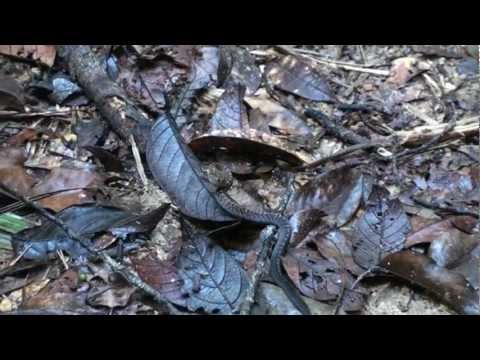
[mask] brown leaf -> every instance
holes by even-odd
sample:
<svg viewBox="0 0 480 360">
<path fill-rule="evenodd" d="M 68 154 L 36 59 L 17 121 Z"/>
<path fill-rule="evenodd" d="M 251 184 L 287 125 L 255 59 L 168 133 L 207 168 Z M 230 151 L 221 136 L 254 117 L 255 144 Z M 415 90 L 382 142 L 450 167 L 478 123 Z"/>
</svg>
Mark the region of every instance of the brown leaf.
<svg viewBox="0 0 480 360">
<path fill-rule="evenodd" d="M 7 76 L 0 75 L 0 110 L 10 109 L 20 111 L 24 111 L 24 105 L 25 103 L 23 95 L 23 90 L 17 80 L 11 77 Z"/>
<path fill-rule="evenodd" d="M 255 63 L 255 59 L 253 57 L 247 50 L 237 46 L 228 45 L 220 47 L 220 56 L 218 68 L 218 81 L 222 87 L 227 89 L 233 85 L 241 84 L 246 88 L 246 94 L 250 95 L 255 93 L 260 85 L 261 81 L 261 72 Z"/>
<path fill-rule="evenodd" d="M 86 298 L 86 292 L 77 292 L 76 290 L 78 286 L 78 274 L 75 270 L 71 269 L 62 274 L 59 278 L 50 283 L 34 296 L 26 299 L 23 304 L 22 309 L 56 309 L 74 311 L 79 310 L 84 311 L 86 306 L 85 300 Z"/>
<path fill-rule="evenodd" d="M 138 252 L 129 256 L 136 271 L 141 279 L 158 291 L 170 301 L 176 304 L 185 306 L 185 300 L 182 295 L 182 291 L 183 281 L 179 274 L 175 265 L 176 255 L 169 259 L 161 260 L 153 249 L 145 249 L 144 251 Z"/>
<path fill-rule="evenodd" d="M 94 288 L 90 290 L 88 296 L 86 300 L 89 305 L 94 307 L 101 306 L 107 307 L 113 309 L 119 307 L 125 307 L 129 303 L 131 298 L 133 294 L 136 290 L 136 288 L 132 286 L 118 287 L 112 287 L 112 285 L 105 285 L 98 288 Z"/>
<path fill-rule="evenodd" d="M 55 168 L 41 181 L 32 189 L 32 195 L 37 195 L 65 189 L 78 188 L 97 188 L 102 178 L 96 173 L 88 170 L 64 168 Z M 80 204 L 91 201 L 92 197 L 87 190 L 73 190 L 50 196 L 39 201 L 43 206 L 51 209 L 57 212 L 72 205 Z"/>
<path fill-rule="evenodd" d="M 247 132 L 230 129 L 231 130 L 215 131 L 192 140 L 189 145 L 197 156 L 205 155 L 204 156 L 220 151 L 243 158 L 258 160 L 263 159 L 269 161 L 276 159 L 280 159 L 292 165 L 299 165 L 313 161 L 312 157 L 307 153 L 291 149 L 293 147 L 277 137 L 251 129 Z"/>
<path fill-rule="evenodd" d="M 40 62 L 50 67 L 53 65 L 55 58 L 56 54 L 56 50 L 54 45 L 0 45 L 0 54 L 15 56 L 25 58 L 31 58 Z"/>
<path fill-rule="evenodd" d="M 390 70 L 390 75 L 386 81 L 396 86 L 401 86 L 405 84 L 419 72 L 416 68 L 417 59 L 413 57 L 403 57 L 393 61 L 392 66 Z"/>
<path fill-rule="evenodd" d="M 411 228 L 408 218 L 398 198 L 393 200 L 388 199 L 388 192 L 383 188 L 379 187 L 375 187 L 368 201 L 368 206 L 363 214 L 357 221 L 355 225 L 355 236 L 353 240 L 353 256 L 356 263 L 364 269 L 369 269 L 379 263 L 386 255 L 402 250 L 404 246 L 406 237 Z"/>
<path fill-rule="evenodd" d="M 335 100 L 328 84 L 314 64 L 295 56 L 288 55 L 284 57 L 278 62 L 270 64 L 265 71 L 268 81 L 278 89 L 315 101 L 320 101 L 329 102 Z"/>
<path fill-rule="evenodd" d="M 349 289 L 353 284 L 354 280 L 352 275 L 338 267 L 335 263 L 323 258 L 315 251 L 304 249 L 294 249 L 287 254 L 283 260 L 284 267 L 290 277 L 304 295 L 320 301 L 335 301 L 344 289 L 343 300 L 343 308 L 347 311 L 361 311 L 365 300 L 365 291 L 359 286 L 353 291 Z"/>
<path fill-rule="evenodd" d="M 332 216 L 331 222 L 341 226 L 347 223 L 355 213 L 361 201 L 363 194 L 367 187 L 367 178 L 354 169 L 340 169 L 331 171 L 316 178 L 301 187 L 293 196 L 288 207 L 288 212 L 291 213 L 295 211 L 312 208 L 320 209 Z"/>
<path fill-rule="evenodd" d="M 26 159 L 24 150 L 20 148 L 10 148 L 0 149 L 0 181 L 7 187 L 22 195 L 29 195 L 34 183 L 34 180 L 32 176 L 28 175 L 23 165 Z"/>
<path fill-rule="evenodd" d="M 241 129 L 248 130 L 249 126 L 248 121 L 248 115 L 243 100 L 245 89 L 243 86 L 234 84 L 225 90 L 218 103 L 214 114 L 210 120 L 211 127 L 211 131 L 229 129 Z"/>
<path fill-rule="evenodd" d="M 466 280 L 463 276 L 438 265 L 432 260 L 424 255 L 407 250 L 388 255 L 382 262 L 381 266 L 395 275 L 401 278 L 421 286 L 434 293 L 458 312 L 463 314 L 480 315 L 479 295 Z"/>
<path fill-rule="evenodd" d="M 25 128 L 15 135 L 11 137 L 7 140 L 7 144 L 11 145 L 12 146 L 18 146 L 22 145 L 27 142 L 36 140 L 40 137 L 40 133 L 36 130 L 31 128 Z"/>
<path fill-rule="evenodd" d="M 270 127 L 275 129 L 285 135 L 294 135 L 303 136 L 308 138 L 312 138 L 312 130 L 307 126 L 303 120 L 294 113 L 277 103 L 266 98 L 258 97 L 246 97 L 245 102 L 254 110 L 250 112 L 250 123 L 252 127 L 262 130 L 266 127 Z M 261 115 L 262 122 L 256 121 Z M 253 118 L 252 113 L 257 115 Z"/>
<path fill-rule="evenodd" d="M 405 243 L 405 247 L 410 247 L 418 244 L 427 243 L 432 243 L 433 247 L 430 251 L 434 251 L 438 260 L 441 261 L 437 264 L 444 266 L 457 260 L 467 253 L 468 253 L 468 249 L 472 249 L 478 241 L 475 237 L 459 230 L 454 226 L 454 222 L 459 220 L 455 218 L 464 218 L 455 216 L 428 225 L 416 231 L 408 236 Z"/>
</svg>

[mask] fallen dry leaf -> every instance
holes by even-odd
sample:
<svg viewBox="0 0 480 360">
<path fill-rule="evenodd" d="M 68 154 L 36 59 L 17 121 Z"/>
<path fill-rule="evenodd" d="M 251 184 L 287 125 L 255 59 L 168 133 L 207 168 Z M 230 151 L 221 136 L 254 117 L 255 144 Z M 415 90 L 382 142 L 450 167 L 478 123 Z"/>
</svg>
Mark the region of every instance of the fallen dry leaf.
<svg viewBox="0 0 480 360">
<path fill-rule="evenodd" d="M 54 45 L 0 45 L 0 54 L 15 56 L 25 58 L 31 58 L 40 62 L 50 67 L 53 65 L 56 55 L 56 50 Z"/>
<path fill-rule="evenodd" d="M 55 168 L 41 181 L 32 189 L 32 195 L 36 195 L 48 193 L 66 189 L 79 188 L 91 188 L 96 189 L 101 181 L 101 176 L 95 172 L 81 169 L 59 168 Z M 73 190 L 50 196 L 39 201 L 43 206 L 51 209 L 57 212 L 72 205 L 84 203 L 92 200 L 92 197 L 87 190 Z"/>
</svg>

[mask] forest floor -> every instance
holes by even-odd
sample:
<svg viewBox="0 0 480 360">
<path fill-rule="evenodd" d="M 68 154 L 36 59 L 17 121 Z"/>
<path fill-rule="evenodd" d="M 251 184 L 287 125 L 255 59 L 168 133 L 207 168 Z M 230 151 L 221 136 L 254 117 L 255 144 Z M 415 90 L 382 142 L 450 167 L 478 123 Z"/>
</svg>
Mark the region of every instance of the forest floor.
<svg viewBox="0 0 480 360">
<path fill-rule="evenodd" d="M 260 219 L 274 212 L 289 223 L 293 235 L 280 260 L 286 274 L 313 314 L 417 315 L 480 314 L 479 165 L 480 86 L 478 45 L 388 45 L 259 45 L 255 46 L 161 45 L 104 46 L 0 45 L 0 313 L 11 314 L 299 314 L 288 294 L 269 274 L 269 264 L 276 262 L 271 250 L 282 229 Z M 154 120 L 172 114 L 181 137 L 162 138 L 174 125 L 168 125 L 155 137 Z M 216 194 L 226 193 L 238 204 L 239 213 L 227 209 Z M 245 208 L 256 212 L 258 220 L 247 220 Z M 62 223 L 72 231 L 67 234 L 60 229 Z"/>
</svg>

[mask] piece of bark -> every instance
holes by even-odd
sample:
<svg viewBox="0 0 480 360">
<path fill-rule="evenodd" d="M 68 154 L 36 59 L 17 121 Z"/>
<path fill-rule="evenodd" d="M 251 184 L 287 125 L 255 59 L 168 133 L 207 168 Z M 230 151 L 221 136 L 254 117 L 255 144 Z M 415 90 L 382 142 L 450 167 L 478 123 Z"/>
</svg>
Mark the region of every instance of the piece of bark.
<svg viewBox="0 0 480 360">
<path fill-rule="evenodd" d="M 70 75 L 76 79 L 87 95 L 95 104 L 103 117 L 108 121 L 112 128 L 124 141 L 128 141 L 130 135 L 133 135 L 138 146 L 141 152 L 145 152 L 147 135 L 148 135 L 152 123 L 148 117 L 130 100 L 124 90 L 109 77 L 101 57 L 94 53 L 89 45 L 58 45 L 57 50 L 58 54 L 66 61 Z"/>
</svg>

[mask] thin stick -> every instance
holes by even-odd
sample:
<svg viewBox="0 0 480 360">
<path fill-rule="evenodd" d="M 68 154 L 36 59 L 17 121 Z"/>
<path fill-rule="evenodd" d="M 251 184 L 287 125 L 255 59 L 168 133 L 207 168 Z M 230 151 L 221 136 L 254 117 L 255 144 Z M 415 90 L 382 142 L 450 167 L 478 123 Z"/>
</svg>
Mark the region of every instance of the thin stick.
<svg viewBox="0 0 480 360">
<path fill-rule="evenodd" d="M 148 185 L 148 181 L 143 165 L 140 154 L 133 135 L 130 135 L 129 140 L 129 141 L 131 145 L 133 155 L 135 160 L 136 168 L 145 189 Z"/>
<path fill-rule="evenodd" d="M 255 297 L 259 283 L 263 276 L 266 271 L 266 262 L 268 258 L 268 254 L 271 243 L 274 236 L 274 231 L 275 227 L 271 226 L 269 228 L 270 233 L 267 237 L 263 242 L 260 251 L 257 256 L 255 267 L 253 274 L 252 274 L 250 287 L 248 289 L 244 300 L 240 306 L 240 315 L 248 315 L 251 313 L 251 309 L 255 301 Z"/>
<path fill-rule="evenodd" d="M 93 249 L 89 243 L 88 240 L 78 235 L 72 230 L 60 219 L 56 216 L 50 213 L 41 207 L 13 191 L 0 182 L 0 188 L 9 193 L 19 200 L 24 202 L 35 210 L 41 215 L 62 229 L 65 234 L 70 238 L 76 241 L 90 253 L 98 256 L 112 267 L 114 271 L 119 273 L 131 284 L 153 297 L 156 302 L 160 305 L 165 313 L 178 314 L 178 310 L 155 289 L 140 279 L 136 273 L 122 264 L 117 262 L 104 252 L 98 252 Z"/>
<path fill-rule="evenodd" d="M 369 143 L 364 143 L 353 145 L 349 147 L 343 149 L 331 155 L 322 158 L 308 164 L 303 165 L 295 168 L 294 170 L 304 170 L 314 168 L 327 162 L 330 161 L 339 159 L 353 152 L 360 150 L 365 150 L 374 147 L 380 146 L 380 144 L 371 142 Z"/>
</svg>

